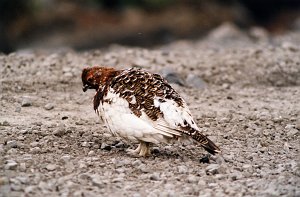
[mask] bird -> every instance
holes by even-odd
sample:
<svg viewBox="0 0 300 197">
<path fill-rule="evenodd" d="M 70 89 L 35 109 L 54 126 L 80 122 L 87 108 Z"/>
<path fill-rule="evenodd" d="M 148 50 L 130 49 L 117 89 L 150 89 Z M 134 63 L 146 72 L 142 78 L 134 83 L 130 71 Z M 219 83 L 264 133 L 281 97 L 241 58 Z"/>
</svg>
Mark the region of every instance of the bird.
<svg viewBox="0 0 300 197">
<path fill-rule="evenodd" d="M 161 75 L 149 72 L 140 68 L 131 68 L 119 70 L 112 67 L 95 66 L 83 68 L 81 76 L 84 93 L 89 89 L 95 89 L 96 92 L 93 99 L 93 106 L 95 111 L 105 123 L 108 129 L 114 136 L 118 136 L 129 142 L 139 143 L 138 147 L 134 150 L 128 151 L 132 154 L 143 157 L 151 155 L 150 145 L 162 143 L 170 143 L 171 141 L 189 138 L 199 143 L 205 150 L 211 154 L 221 153 L 220 148 L 205 135 L 201 133 L 200 129 L 195 122 L 187 105 L 183 98 L 171 86 Z"/>
</svg>

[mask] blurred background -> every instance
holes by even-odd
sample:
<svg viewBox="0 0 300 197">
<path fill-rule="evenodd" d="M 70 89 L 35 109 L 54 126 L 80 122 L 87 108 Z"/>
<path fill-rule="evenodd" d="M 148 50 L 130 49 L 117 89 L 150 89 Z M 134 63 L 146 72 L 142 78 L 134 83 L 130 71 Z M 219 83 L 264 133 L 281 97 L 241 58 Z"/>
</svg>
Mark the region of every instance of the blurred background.
<svg viewBox="0 0 300 197">
<path fill-rule="evenodd" d="M 294 29 L 300 29 L 300 0 L 122 0 L 0 0 L 0 52 L 9 53 L 20 50 L 27 50 L 44 49 L 55 50 L 61 48 L 69 48 L 80 51 L 106 47 L 112 44 L 118 44 L 132 46 L 153 47 L 165 44 L 180 39 L 198 39 L 204 36 L 212 29 L 226 22 L 232 23 L 246 32 L 253 26 L 258 26 L 263 28 L 271 35 L 283 34 Z"/>
</svg>

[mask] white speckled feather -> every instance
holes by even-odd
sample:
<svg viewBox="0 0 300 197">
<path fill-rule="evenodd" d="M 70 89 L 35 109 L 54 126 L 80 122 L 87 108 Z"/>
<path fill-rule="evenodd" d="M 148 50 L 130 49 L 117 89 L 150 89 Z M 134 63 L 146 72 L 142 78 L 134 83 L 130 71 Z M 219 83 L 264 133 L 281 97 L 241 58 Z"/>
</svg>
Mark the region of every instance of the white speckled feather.
<svg viewBox="0 0 300 197">
<path fill-rule="evenodd" d="M 129 104 L 126 100 L 122 98 L 117 94 L 115 94 L 113 89 L 109 89 L 108 94 L 103 99 L 110 102 L 105 102 L 100 105 L 98 109 L 101 114 L 102 118 L 106 121 L 107 126 L 114 135 L 120 136 L 128 140 L 137 141 L 141 140 L 150 142 L 155 143 L 163 142 L 167 142 L 168 138 L 172 138 L 173 134 L 182 135 L 177 131 L 168 132 L 164 131 L 169 129 L 163 129 L 155 128 L 156 123 L 163 123 L 163 120 L 158 120 L 160 121 L 155 122 L 148 118 L 146 114 L 143 111 L 141 117 L 137 117 L 129 108 Z"/>
</svg>

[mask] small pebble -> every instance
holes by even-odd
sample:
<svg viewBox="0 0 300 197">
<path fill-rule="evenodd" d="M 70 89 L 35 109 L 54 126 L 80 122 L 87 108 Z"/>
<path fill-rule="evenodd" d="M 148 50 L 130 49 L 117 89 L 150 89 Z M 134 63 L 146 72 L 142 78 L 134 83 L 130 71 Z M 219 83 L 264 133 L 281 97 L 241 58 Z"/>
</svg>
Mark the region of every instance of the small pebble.
<svg viewBox="0 0 300 197">
<path fill-rule="evenodd" d="M 105 183 L 103 182 L 101 177 L 97 175 L 93 175 L 91 181 L 92 179 L 92 183 L 95 187 L 96 186 L 100 188 L 104 188 L 105 187 Z"/>
<path fill-rule="evenodd" d="M 187 182 L 190 183 L 194 183 L 198 182 L 198 177 L 194 175 L 189 175 L 187 179 Z"/>
<path fill-rule="evenodd" d="M 15 140 L 10 140 L 12 141 L 7 141 L 7 146 L 10 148 L 17 148 L 18 146 L 17 141 Z"/>
<path fill-rule="evenodd" d="M 21 102 L 21 106 L 23 107 L 27 107 L 32 105 L 32 102 L 30 98 L 28 97 L 23 97 Z"/>
<path fill-rule="evenodd" d="M 210 175 L 218 174 L 219 172 L 220 165 L 218 164 L 210 164 L 210 165 L 205 168 L 207 169 L 205 169 L 207 174 Z"/>
<path fill-rule="evenodd" d="M 55 130 L 54 130 L 53 134 L 56 136 L 61 137 L 66 134 L 66 129 L 64 127 L 60 127 L 58 128 Z"/>
<path fill-rule="evenodd" d="M 1 124 L 0 122 L 0 126 L 10 126 L 9 122 L 5 120 L 5 122 L 4 120 Z"/>
<path fill-rule="evenodd" d="M 65 155 L 61 157 L 60 160 L 61 161 L 65 163 L 68 163 L 70 161 L 71 157 L 70 155 Z"/>
<path fill-rule="evenodd" d="M 160 152 L 159 148 L 157 147 L 153 147 L 152 149 L 152 153 L 155 154 L 159 154 Z"/>
<path fill-rule="evenodd" d="M 43 107 L 47 110 L 52 110 L 54 108 L 54 104 L 52 103 L 48 103 Z"/>
<path fill-rule="evenodd" d="M 137 169 L 141 170 L 141 172 L 145 173 L 149 173 L 150 171 L 149 167 L 148 169 L 147 166 L 144 164 L 142 164 L 138 166 Z"/>
<path fill-rule="evenodd" d="M 7 164 L 5 164 L 4 168 L 7 170 L 16 170 L 17 166 L 18 166 L 17 162 L 16 162 L 12 160 L 9 160 L 8 159 Z"/>
<path fill-rule="evenodd" d="M 87 142 L 82 142 L 81 146 L 84 147 L 88 147 L 89 145 L 89 143 Z"/>
<path fill-rule="evenodd" d="M 139 159 L 137 161 L 136 159 L 133 163 L 132 161 L 132 166 L 136 167 L 141 165 L 142 163 Z"/>
<path fill-rule="evenodd" d="M 29 144 L 31 145 L 29 146 L 33 147 L 37 147 L 39 144 L 40 143 L 35 141 Z"/>
<path fill-rule="evenodd" d="M 159 174 L 158 173 L 154 173 L 149 176 L 150 180 L 157 181 L 159 180 Z"/>
<path fill-rule="evenodd" d="M 115 148 L 125 148 L 125 144 L 121 141 L 119 142 L 113 146 L 117 147 Z"/>
<path fill-rule="evenodd" d="M 30 193 L 34 193 L 32 192 L 38 187 L 34 186 L 29 186 L 27 187 L 26 187 L 24 191 L 26 194 Z"/>
<path fill-rule="evenodd" d="M 295 135 L 299 132 L 298 130 L 293 128 L 294 129 L 290 129 L 287 133 L 287 136 L 290 137 L 294 136 Z"/>
<path fill-rule="evenodd" d="M 22 107 L 18 106 L 15 108 L 15 112 L 20 113 L 21 112 L 21 108 Z"/>
<path fill-rule="evenodd" d="M 48 164 L 46 167 L 47 170 L 49 171 L 53 171 L 58 167 L 54 164 Z"/>
<path fill-rule="evenodd" d="M 29 152 L 33 154 L 36 154 L 41 153 L 41 148 L 37 147 L 32 147 L 34 148 L 31 148 Z"/>
<path fill-rule="evenodd" d="M 100 149 L 106 150 L 109 151 L 113 148 L 111 146 L 105 143 L 102 143 Z"/>
<path fill-rule="evenodd" d="M 80 169 L 84 169 L 87 168 L 87 165 L 83 163 L 80 163 L 79 166 Z"/>
<path fill-rule="evenodd" d="M 186 174 L 188 172 L 188 168 L 186 166 L 180 165 L 182 166 L 178 166 L 178 172 L 181 174 Z"/>
<path fill-rule="evenodd" d="M 22 162 L 24 163 L 20 163 L 20 167 L 19 168 L 21 172 L 25 172 L 26 170 L 26 163 Z"/>
</svg>

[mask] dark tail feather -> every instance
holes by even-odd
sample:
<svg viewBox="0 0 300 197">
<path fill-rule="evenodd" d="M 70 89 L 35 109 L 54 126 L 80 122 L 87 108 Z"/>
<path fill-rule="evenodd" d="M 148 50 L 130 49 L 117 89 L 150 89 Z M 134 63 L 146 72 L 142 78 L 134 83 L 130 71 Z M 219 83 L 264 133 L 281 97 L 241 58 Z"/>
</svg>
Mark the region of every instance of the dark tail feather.
<svg viewBox="0 0 300 197">
<path fill-rule="evenodd" d="M 222 152 L 221 151 L 218 146 L 214 143 L 208 138 L 204 135 L 202 134 L 198 131 L 196 131 L 193 135 L 192 133 L 192 138 L 199 142 L 204 149 L 208 152 L 214 155 L 214 154 L 218 153 Z"/>
<path fill-rule="evenodd" d="M 201 144 L 202 147 L 208 152 L 214 155 L 217 153 L 220 153 L 221 152 L 219 148 L 219 147 L 216 146 L 211 140 L 206 137 L 207 139 L 207 143 L 205 144 Z"/>
</svg>

